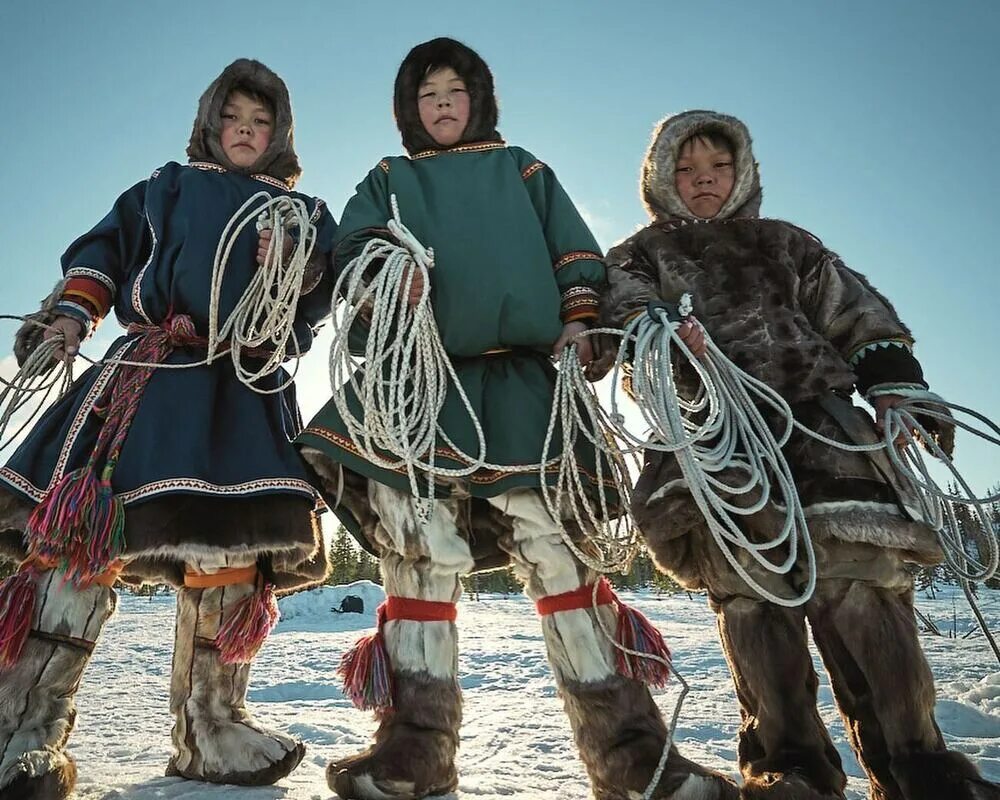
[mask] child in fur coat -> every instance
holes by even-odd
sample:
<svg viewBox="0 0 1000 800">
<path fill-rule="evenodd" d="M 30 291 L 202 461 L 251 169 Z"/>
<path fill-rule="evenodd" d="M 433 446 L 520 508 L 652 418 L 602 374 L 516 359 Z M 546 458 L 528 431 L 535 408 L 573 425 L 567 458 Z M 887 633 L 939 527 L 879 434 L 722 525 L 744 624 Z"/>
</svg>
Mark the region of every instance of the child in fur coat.
<svg viewBox="0 0 1000 800">
<path fill-rule="evenodd" d="M 373 689 L 375 675 L 353 675 L 360 706 L 378 708 L 380 724 L 371 749 L 328 766 L 329 784 L 343 798 L 418 798 L 452 791 L 458 783 L 455 762 L 461 716 L 455 619 L 462 575 L 511 560 L 538 608 L 549 656 L 595 795 L 604 800 L 626 800 L 647 788 L 666 743 L 666 728 L 645 684 L 617 672 L 614 651 L 598 626 L 598 613 L 614 631 L 617 601 L 603 584 L 594 611 L 591 591 L 599 576 L 575 558 L 541 499 L 538 469 L 500 473 L 484 469 L 440 489 L 429 524 L 423 527 L 415 516 L 406 475 L 369 463 L 355 448 L 333 401 L 318 414 L 298 440 L 307 459 L 326 480 L 330 496 L 343 498 L 336 510 L 342 521 L 379 555 L 388 600 L 380 612 L 380 632 L 392 685 L 383 695 Z M 596 242 L 550 168 L 521 148 L 505 145 L 496 129 L 498 111 L 489 68 L 475 52 L 451 39 L 438 39 L 416 46 L 402 62 L 395 84 L 395 114 L 408 156 L 385 158 L 371 171 L 345 209 L 335 253 L 335 269 L 342 270 L 373 237 L 386 238 L 391 196 L 396 195 L 403 223 L 436 254 L 429 295 L 442 340 L 484 430 L 488 462 L 516 467 L 538 462 L 552 405 L 555 373 L 549 359 L 594 318 L 605 271 Z M 685 759 L 673 748 L 653 798 L 735 798 L 734 785 Z M 467 452 L 476 452 L 476 438 L 456 396 L 450 396 L 438 420 L 448 437 Z M 446 466 L 463 465 L 459 457 L 442 446 L 437 459 Z M 584 365 L 592 359 L 586 341 L 578 349 Z M 413 286 L 409 302 L 419 299 L 422 286 Z M 581 480 L 592 484 L 593 472 L 584 468 Z"/>
<path fill-rule="evenodd" d="M 919 646 L 913 613 L 913 584 L 906 563 L 935 564 L 943 559 L 934 532 L 911 513 L 917 506 L 900 485 L 885 453 L 867 455 L 833 448 L 796 431 L 785 448 L 815 545 L 818 577 L 814 595 L 804 607 L 786 608 L 763 600 L 736 575 L 710 535 L 672 455 L 649 452 L 633 497 L 633 511 L 658 566 L 689 589 L 707 589 L 743 716 L 738 749 L 745 799 L 808 800 L 843 798 L 846 781 L 839 756 L 816 710 L 817 679 L 807 645 L 806 620 L 824 661 L 852 746 L 870 778 L 872 800 L 1000 798 L 1000 791 L 983 781 L 965 756 L 948 751 L 934 719 L 935 692 L 931 672 Z M 885 411 L 903 397 L 927 394 L 921 368 L 912 353 L 913 338 L 884 297 L 811 234 L 786 222 L 758 218 L 762 190 L 747 128 L 738 119 L 708 111 L 692 111 L 666 119 L 655 132 L 642 171 L 642 196 L 653 223 L 613 248 L 607 256 L 609 286 L 601 303 L 604 324 L 621 327 L 652 300 L 677 301 L 683 292 L 693 292 L 696 317 L 721 350 L 738 366 L 776 390 L 790 403 L 797 420 L 827 437 L 848 443 L 876 443 Z M 805 585 L 804 562 L 783 576 L 764 570 L 741 551 L 735 554 L 757 582 L 774 594 L 791 597 Z M 772 505 L 743 520 L 748 537 L 771 538 L 783 512 Z M 689 320 L 679 331 L 696 355 L 704 351 L 703 332 Z M 874 406 L 876 422 L 848 399 L 855 388 Z M 944 447 L 950 450 L 951 428 L 936 431 Z"/>
<path fill-rule="evenodd" d="M 114 580 L 166 582 L 177 588 L 177 620 L 170 700 L 175 719 L 169 774 L 202 781 L 251 785 L 272 783 L 290 772 L 303 757 L 303 744 L 257 724 L 244 707 L 250 661 L 276 617 L 273 592 L 322 580 L 327 565 L 314 514 L 318 496 L 291 440 L 299 429 L 294 389 L 261 395 L 239 381 L 229 354 L 209 365 L 183 369 L 151 369 L 110 363 L 89 368 L 42 418 L 0 472 L 0 555 L 22 562 L 19 572 L 0 589 L 0 799 L 65 798 L 75 785 L 76 766 L 64 748 L 75 719 L 74 695 L 103 625 L 115 607 Z M 336 225 L 322 201 L 291 191 L 301 172 L 293 145 L 291 105 L 284 82 L 260 62 L 241 59 L 228 66 L 201 97 L 185 165 L 170 162 L 122 194 L 106 218 L 70 246 L 62 260 L 64 278 L 38 316 L 66 338 L 59 356 L 72 358 L 81 339 L 112 309 L 129 332 L 112 343 L 107 358 L 177 365 L 205 359 L 213 257 L 230 217 L 257 192 L 300 199 L 307 207 L 317 234 L 292 332 L 300 351 L 309 349 L 315 327 L 328 313 L 328 262 Z M 223 283 L 218 319 L 226 319 L 264 259 L 272 233 L 248 225 L 234 242 Z M 15 351 L 23 360 L 38 343 L 37 327 L 23 328 Z M 281 370 L 257 382 L 260 389 L 276 389 L 289 377 Z M 246 353 L 243 366 L 260 369 L 262 353 Z"/>
</svg>

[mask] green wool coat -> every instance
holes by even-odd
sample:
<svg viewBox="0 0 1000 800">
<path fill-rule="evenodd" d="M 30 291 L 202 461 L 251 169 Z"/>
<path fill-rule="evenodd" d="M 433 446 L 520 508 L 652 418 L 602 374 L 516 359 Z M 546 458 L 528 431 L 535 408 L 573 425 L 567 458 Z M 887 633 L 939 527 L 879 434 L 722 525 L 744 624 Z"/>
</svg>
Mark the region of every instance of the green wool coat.
<svg viewBox="0 0 1000 800">
<path fill-rule="evenodd" d="M 598 292 L 607 277 L 597 242 L 550 168 L 523 149 L 492 142 L 382 160 L 364 179 L 344 211 L 334 252 L 334 268 L 338 276 L 372 238 L 392 239 L 385 226 L 391 215 L 390 197 L 395 194 L 402 221 L 423 245 L 434 249 L 435 265 L 431 275 L 431 302 L 441 338 L 486 436 L 488 462 L 515 467 L 539 463 L 553 402 L 556 371 L 550 361 L 551 350 L 566 321 L 596 319 Z M 297 439 L 298 445 L 311 447 L 358 476 L 410 491 L 406 472 L 379 468 L 359 455 L 336 408 L 330 400 Z M 461 482 L 472 497 L 491 497 L 518 487 L 540 487 L 539 471 L 527 469 L 514 474 L 482 469 Z M 456 391 L 450 391 L 439 419 L 445 432 L 465 453 L 477 454 L 476 434 Z M 584 479 L 591 486 L 595 479 L 593 445 L 577 447 Z M 464 464 L 439 438 L 437 462 L 447 468 Z M 346 495 L 336 512 L 350 529 L 357 531 L 357 518 Z M 351 339 L 361 349 L 365 331 L 355 330 Z M 558 430 L 548 458 L 560 455 Z M 348 396 L 357 417 L 363 413 L 353 393 Z M 438 495 L 448 494 L 454 486 L 438 485 Z"/>
</svg>

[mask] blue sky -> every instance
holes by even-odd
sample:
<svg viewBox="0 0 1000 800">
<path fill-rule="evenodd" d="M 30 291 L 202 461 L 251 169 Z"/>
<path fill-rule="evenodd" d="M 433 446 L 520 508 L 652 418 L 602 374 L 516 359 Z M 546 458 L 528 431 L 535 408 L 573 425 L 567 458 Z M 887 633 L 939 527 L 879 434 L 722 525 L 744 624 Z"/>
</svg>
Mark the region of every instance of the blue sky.
<svg viewBox="0 0 1000 800">
<path fill-rule="evenodd" d="M 637 194 L 638 169 L 654 122 L 669 112 L 708 107 L 741 116 L 751 127 L 765 187 L 764 213 L 811 229 L 891 298 L 918 338 L 918 353 L 933 388 L 954 400 L 1000 418 L 1000 383 L 996 354 L 1000 289 L 997 249 L 1000 124 L 1000 5 L 993 2 L 760 2 L 755 3 L 521 0 L 490 4 L 467 2 L 172 2 L 6 3 L 0 11 L 0 97 L 5 114 L 0 204 L 4 314 L 32 310 L 58 277 L 58 257 L 69 242 L 100 219 L 120 192 L 168 160 L 182 160 L 199 94 L 227 63 L 240 56 L 257 57 L 282 74 L 290 87 L 297 121 L 296 144 L 306 172 L 299 188 L 324 197 L 337 215 L 358 182 L 380 157 L 401 151 L 391 114 L 392 80 L 409 47 L 435 35 L 452 35 L 478 49 L 493 69 L 501 103 L 500 131 L 553 166 L 606 247 L 646 221 Z M 964 469 L 980 487 L 1000 479 L 991 452 L 962 442 Z M 309 403 L 320 401 L 325 374 L 324 357 L 306 361 Z"/>
</svg>

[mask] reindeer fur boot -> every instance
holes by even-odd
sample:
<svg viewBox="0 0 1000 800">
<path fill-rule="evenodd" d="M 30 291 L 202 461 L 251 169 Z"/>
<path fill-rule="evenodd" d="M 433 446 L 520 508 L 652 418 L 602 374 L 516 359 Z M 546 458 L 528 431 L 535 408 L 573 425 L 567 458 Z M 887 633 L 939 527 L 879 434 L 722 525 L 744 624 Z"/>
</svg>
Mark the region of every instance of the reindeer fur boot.
<svg viewBox="0 0 1000 800">
<path fill-rule="evenodd" d="M 85 668 L 104 624 L 114 611 L 117 599 L 111 588 L 96 584 L 81 590 L 64 581 L 62 571 L 47 570 L 37 578 L 32 630 L 17 662 L 12 667 L 0 668 L 0 800 L 64 800 L 72 791 L 76 782 L 76 764 L 64 750 L 76 716 L 74 699 Z"/>
<path fill-rule="evenodd" d="M 584 684 L 575 682 L 563 684 L 561 692 L 580 754 L 592 783 L 595 800 L 638 800 L 652 779 L 667 741 L 666 725 L 645 684 L 615 674 L 602 681 Z M 664 769 L 653 796 L 654 800 L 737 800 L 739 793 L 735 785 L 721 774 L 705 768 L 681 756 L 672 743 Z"/>
<path fill-rule="evenodd" d="M 948 751 L 934 717 L 936 694 L 931 671 L 921 650 L 914 619 L 909 577 L 900 570 L 897 579 L 883 580 L 884 586 L 847 578 L 821 580 L 807 608 L 810 624 L 831 680 L 831 684 L 853 749 L 869 777 L 871 800 L 1000 800 L 1000 787 L 985 781 L 965 755 Z"/>
<path fill-rule="evenodd" d="M 461 694 L 455 678 L 435 678 L 428 673 L 394 672 L 393 708 L 380 713 L 380 722 L 373 745 L 363 753 L 333 762 L 327 768 L 328 785 L 344 800 L 412 800 L 453 791 L 458 783 L 455 762 L 461 719 Z"/>
<path fill-rule="evenodd" d="M 372 746 L 362 753 L 331 762 L 327 771 L 328 785 L 344 800 L 413 800 L 452 791 L 458 784 L 455 762 L 462 716 L 462 698 L 457 680 L 458 648 L 455 604 L 463 592 L 459 576 L 471 571 L 474 563 L 467 544 L 457 531 L 457 504 L 449 500 L 436 501 L 430 521 L 424 526 L 417 521 L 409 495 L 375 482 L 369 482 L 369 498 L 379 518 L 375 533 L 381 552 L 380 564 L 387 601 L 381 609 L 378 635 L 392 684 L 389 697 L 361 699 L 351 688 L 367 682 L 360 673 L 353 682 L 342 667 L 348 691 L 360 708 L 375 708 L 380 723 Z"/>
<path fill-rule="evenodd" d="M 250 663 L 224 663 L 215 640 L 220 628 L 238 609 L 240 602 L 250 597 L 257 590 L 254 583 L 236 583 L 212 588 L 181 588 L 177 594 L 177 614 L 174 657 L 172 667 L 170 706 L 175 718 L 172 736 L 174 751 L 167 768 L 167 775 L 208 782 L 249 786 L 272 784 L 289 774 L 301 762 L 306 746 L 292 738 L 264 728 L 255 721 L 245 707 Z"/>
<path fill-rule="evenodd" d="M 808 648 L 804 609 L 785 608 L 759 600 L 736 596 L 722 602 L 713 601 L 721 640 L 734 683 L 742 718 L 738 746 L 738 758 L 744 781 L 742 796 L 745 800 L 842 800 L 846 784 L 840 758 L 818 713 L 817 706 L 818 680 Z"/>
<path fill-rule="evenodd" d="M 537 492 L 521 490 L 490 499 L 511 519 L 511 531 L 498 542 L 511 556 L 516 574 L 523 580 L 527 595 L 536 602 L 548 656 L 581 757 L 587 770 L 596 800 L 631 800 L 641 797 L 654 776 L 668 739 L 666 725 L 645 683 L 617 673 L 615 656 L 604 630 L 614 631 L 621 611 L 608 585 L 598 586 L 598 609 L 593 608 L 592 588 L 599 576 L 579 560 L 562 539 L 561 526 L 553 520 Z M 653 800 L 736 800 L 739 792 L 731 781 L 682 757 L 671 743 L 666 766 L 652 796 Z"/>
</svg>

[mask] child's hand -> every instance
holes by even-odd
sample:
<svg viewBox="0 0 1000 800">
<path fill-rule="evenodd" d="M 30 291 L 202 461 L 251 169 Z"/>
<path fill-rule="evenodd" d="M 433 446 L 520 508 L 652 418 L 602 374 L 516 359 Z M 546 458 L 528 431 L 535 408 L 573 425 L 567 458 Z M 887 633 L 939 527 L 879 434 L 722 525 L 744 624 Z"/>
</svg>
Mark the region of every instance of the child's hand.
<svg viewBox="0 0 1000 800">
<path fill-rule="evenodd" d="M 273 230 L 268 227 L 260 231 L 258 244 L 257 261 L 258 264 L 264 264 L 273 234 Z M 287 234 L 283 240 L 282 250 L 283 262 L 286 262 L 294 247 L 294 240 Z"/>
<path fill-rule="evenodd" d="M 418 269 L 414 274 L 407 298 L 408 305 L 413 309 L 419 302 L 424 290 L 424 273 Z M 405 286 L 413 267 L 410 267 L 404 274 L 402 280 L 404 286 Z"/>
<path fill-rule="evenodd" d="M 703 328 L 693 316 L 688 318 L 685 322 L 681 324 L 677 330 L 678 335 L 695 357 L 701 358 L 707 350 L 707 344 L 705 340 Z"/>
<path fill-rule="evenodd" d="M 899 395 L 881 395 L 871 399 L 871 402 L 876 412 L 876 427 L 880 434 L 884 434 L 885 430 L 884 420 L 887 410 L 895 406 L 906 398 Z M 901 430 L 894 443 L 898 446 L 905 444 L 906 438 Z M 911 429 L 911 433 L 915 432 Z"/>
<path fill-rule="evenodd" d="M 71 363 L 79 351 L 79 344 L 84 328 L 80 321 L 68 316 L 58 316 L 44 332 L 43 339 L 48 340 L 60 334 L 63 336 L 63 346 L 54 351 L 53 356 L 55 360 Z"/>
<path fill-rule="evenodd" d="M 589 326 L 583 321 L 575 321 L 564 324 L 560 337 L 553 346 L 553 359 L 558 361 L 561 357 L 563 351 L 573 337 L 587 330 Z M 588 367 L 594 358 L 593 346 L 589 337 L 582 337 L 575 341 L 578 359 L 582 366 Z"/>
</svg>

